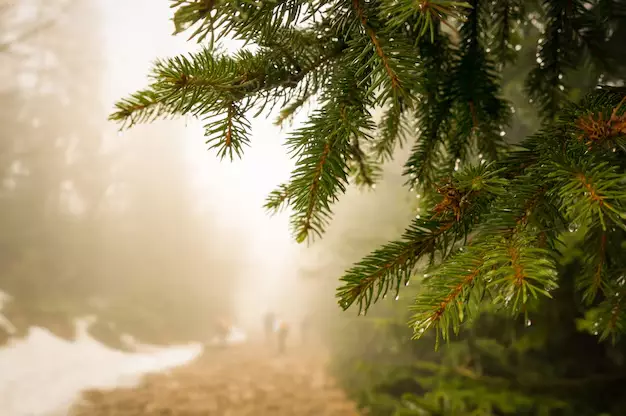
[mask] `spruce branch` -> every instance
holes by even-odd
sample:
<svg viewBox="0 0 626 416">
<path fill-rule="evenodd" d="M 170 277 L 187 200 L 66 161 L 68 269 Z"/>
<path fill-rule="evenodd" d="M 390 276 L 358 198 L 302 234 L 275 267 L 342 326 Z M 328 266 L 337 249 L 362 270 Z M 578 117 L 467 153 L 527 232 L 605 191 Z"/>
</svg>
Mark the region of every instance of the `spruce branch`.
<svg viewBox="0 0 626 416">
<path fill-rule="evenodd" d="M 492 160 L 497 160 L 503 147 L 503 129 L 510 117 L 510 107 L 507 102 L 500 97 L 500 90 L 498 76 L 493 62 L 486 54 L 481 35 L 483 28 L 483 23 L 481 18 L 482 10 L 486 7 L 483 0 L 473 0 L 469 3 L 472 7 L 469 12 L 466 20 L 461 27 L 461 44 L 459 50 L 459 56 L 453 69 L 450 96 L 454 98 L 455 133 L 448 136 L 447 147 L 449 158 L 449 166 L 454 167 L 458 161 L 465 161 L 472 143 L 476 139 L 476 146 L 482 154 Z"/>
<path fill-rule="evenodd" d="M 494 200 L 491 207 L 490 213 L 486 215 L 478 230 L 482 238 L 489 236 L 493 238 L 503 238 L 507 239 L 514 238 L 519 234 L 534 238 L 534 243 L 537 247 L 551 251 L 557 252 L 561 247 L 560 235 L 567 230 L 567 222 L 557 208 L 553 197 L 548 193 L 549 189 L 539 178 L 543 177 L 533 170 L 531 166 L 528 172 L 509 180 L 508 185 L 511 189 L 515 189 L 515 194 L 504 194 Z M 504 170 L 504 174 L 510 173 Z"/>
<path fill-rule="evenodd" d="M 434 255 L 440 236 L 450 230 L 454 224 L 454 220 L 449 220 L 445 222 L 415 219 L 399 241 L 388 243 L 365 258 L 346 272 L 340 280 L 344 284 L 338 290 L 337 295 L 341 307 L 346 310 L 357 300 L 359 304 L 359 313 L 366 313 L 372 302 L 376 302 L 380 297 L 386 295 L 393 286 L 398 294 L 401 283 L 407 283 L 415 267 L 423 257 Z"/>
<path fill-rule="evenodd" d="M 456 242 L 464 239 L 469 231 L 484 213 L 494 196 L 502 193 L 504 184 L 492 167 L 483 165 L 476 167 L 471 166 L 460 172 L 447 184 L 439 188 L 440 202 L 433 208 L 429 219 L 416 218 L 398 241 L 390 242 L 366 257 L 347 271 L 341 279 L 343 285 L 337 291 L 340 306 L 345 310 L 355 302 L 359 302 L 359 313 L 366 313 L 372 303 L 388 293 L 394 286 L 397 296 L 402 282 L 406 284 L 417 264 L 428 257 L 432 263 L 437 253 L 444 259 Z"/>
<path fill-rule="evenodd" d="M 177 8 L 173 18 L 173 22 L 175 27 L 174 35 L 181 33 L 194 25 L 199 24 L 194 33 L 188 38 L 190 40 L 198 36 L 198 43 L 205 39 L 207 35 L 212 34 L 215 27 L 214 15 L 212 13 L 218 0 L 172 0 L 171 8 Z"/>
<path fill-rule="evenodd" d="M 618 147 L 624 151 L 626 150 L 626 105 L 626 96 L 611 110 L 610 115 L 605 117 L 602 111 L 595 113 L 588 113 L 577 118 L 575 124 L 580 132 L 578 139 L 586 144 L 590 149 L 594 147 L 599 146 L 611 149 Z"/>
<path fill-rule="evenodd" d="M 350 151 L 349 153 L 351 161 L 350 166 L 351 175 L 354 179 L 357 186 L 363 186 L 371 188 L 375 187 L 375 184 L 381 175 L 381 168 L 373 159 L 362 150 L 359 139 L 354 138 L 350 147 Z M 365 140 L 371 141 L 371 137 L 364 135 Z"/>
<path fill-rule="evenodd" d="M 163 61 L 157 61 L 153 69 L 152 77 L 153 81 L 149 89 L 139 94 L 134 95 L 116 104 L 117 111 L 110 116 L 111 119 L 123 123 L 130 119 L 146 121 L 153 121 L 155 117 L 165 115 L 180 115 L 191 113 L 197 116 L 201 116 L 227 110 L 229 102 L 245 97 L 246 91 L 254 92 L 258 87 L 257 79 L 253 77 L 249 80 L 246 75 L 238 73 L 237 63 L 230 57 L 214 54 L 206 49 L 198 53 L 188 56 L 179 56 Z M 254 57 L 242 56 L 242 60 Z M 160 108 L 161 112 L 155 112 L 154 108 Z"/>
<path fill-rule="evenodd" d="M 151 121 L 162 115 L 182 115 L 190 113 L 205 120 L 205 134 L 211 149 L 217 149 L 220 159 L 228 155 L 232 159 L 235 154 L 240 156 L 243 147 L 249 143 L 247 132 L 249 125 L 244 114 L 251 104 L 246 98 L 246 94 L 259 88 L 258 75 L 252 74 L 252 80 L 248 80 L 249 73 L 239 73 L 236 60 L 225 56 L 214 56 L 208 49 L 189 57 L 181 56 L 157 62 L 154 68 L 152 90 L 144 93 L 118 104 L 118 111 L 110 117 L 115 120 L 123 121 L 130 119 L 132 123 L 139 121 Z M 250 67 L 254 68 L 255 57 L 241 54 L 239 60 L 251 63 Z"/>
<path fill-rule="evenodd" d="M 132 94 L 127 98 L 121 100 L 115 104 L 116 111 L 108 117 L 109 119 L 121 123 L 121 129 L 129 128 L 137 124 L 148 123 L 167 116 L 173 113 L 174 109 L 168 106 L 163 98 L 158 95 L 154 90 L 143 90 Z"/>
<path fill-rule="evenodd" d="M 303 20 L 306 20 L 319 10 L 323 3 L 319 1 L 283 0 L 272 0 L 270 1 L 238 1 L 232 2 L 237 10 L 234 17 L 231 17 L 230 25 L 232 25 L 232 31 L 236 36 L 247 40 L 259 37 L 265 38 L 269 38 L 282 28 L 294 26 Z"/>
<path fill-rule="evenodd" d="M 171 7 L 177 9 L 173 19 L 175 26 L 175 35 L 196 27 L 189 38 L 202 42 L 209 36 L 211 46 L 217 40 L 230 35 L 236 38 L 248 41 L 252 39 L 267 38 L 272 36 L 279 30 L 293 25 L 309 18 L 318 10 L 322 3 L 317 1 L 281 0 L 259 1 L 191 0 L 173 0 Z"/>
<path fill-rule="evenodd" d="M 209 149 L 215 149 L 219 158 L 223 160 L 226 156 L 233 161 L 235 154 L 238 158 L 242 156 L 244 146 L 248 146 L 250 142 L 248 133 L 250 129 L 250 125 L 243 112 L 233 100 L 225 104 L 226 112 L 221 118 L 218 116 L 210 117 L 204 127 L 207 139 L 206 143 L 210 145 Z"/>
<path fill-rule="evenodd" d="M 296 158 L 296 167 L 290 180 L 289 188 L 291 192 L 290 205 L 293 211 L 291 225 L 297 241 L 301 242 L 323 232 L 332 214 L 330 205 L 337 201 L 339 195 L 345 192 L 348 180 L 349 163 L 354 157 L 354 141 L 368 138 L 368 133 L 373 127 L 370 114 L 367 110 L 370 104 L 360 91 L 350 70 L 336 74 L 336 82 L 332 88 L 328 90 L 323 98 L 324 105 L 312 115 L 307 124 L 289 137 L 287 144 L 290 154 Z"/>
<path fill-rule="evenodd" d="M 340 50 L 336 43 L 321 45 L 308 32 L 284 31 L 269 44 L 287 44 L 289 38 L 299 40 L 292 45 L 301 49 L 297 65 L 293 64 L 292 52 L 265 46 L 256 54 L 243 50 L 233 57 L 220 54 L 208 49 L 186 56 L 180 56 L 157 62 L 153 69 L 152 77 L 153 81 L 149 88 L 117 103 L 116 110 L 109 118 L 121 123 L 124 128 L 140 122 L 151 122 L 159 118 L 189 114 L 205 120 L 205 132 L 210 148 L 217 148 L 219 157 L 241 155 L 244 147 L 249 144 L 248 132 L 249 128 L 246 112 L 255 107 L 262 111 L 268 103 L 291 99 L 291 91 L 296 90 L 301 100 L 313 94 L 326 82 L 323 75 L 327 70 L 331 60 L 339 56 Z"/>
<path fill-rule="evenodd" d="M 577 289 L 582 292 L 583 301 L 592 305 L 600 294 L 606 295 L 609 283 L 607 274 L 609 270 L 607 262 L 611 260 L 607 257 L 607 248 L 608 232 L 594 229 L 585 236 L 584 242 L 584 246 L 587 247 L 586 252 L 583 258 L 585 262 L 584 272 L 579 275 L 577 281 Z"/>
<path fill-rule="evenodd" d="M 412 44 L 402 37 L 398 37 L 384 28 L 384 23 L 380 20 L 378 15 L 379 11 L 377 2 L 368 3 L 362 0 L 351 0 L 350 7 L 346 10 L 340 8 L 343 13 L 347 12 L 346 16 L 335 20 L 334 27 L 338 32 L 341 27 L 348 26 L 350 31 L 350 36 L 346 41 L 347 46 L 342 61 L 347 65 L 358 64 L 355 73 L 359 80 L 358 85 L 368 85 L 368 95 L 374 96 L 373 104 L 383 106 L 390 102 L 397 103 L 402 100 L 404 105 L 409 106 L 412 101 L 412 95 L 409 87 L 415 83 L 414 58 L 417 52 Z M 340 13 L 338 8 L 332 14 Z"/>
<path fill-rule="evenodd" d="M 444 0 L 405 0 L 401 1 L 389 1 L 383 2 L 384 6 L 383 11 L 388 16 L 388 24 L 392 27 L 398 29 L 409 25 L 419 39 L 429 32 L 431 42 L 434 40 L 438 25 L 442 23 L 450 27 L 455 32 L 455 28 L 446 21 L 449 19 L 460 19 L 463 15 L 464 10 L 471 7 L 467 2 L 463 2 Z"/>
<path fill-rule="evenodd" d="M 457 334 L 463 323 L 477 315 L 484 297 L 490 293 L 496 294 L 495 301 L 515 313 L 524 310 L 526 303 L 540 294 L 550 297 L 549 291 L 556 287 L 556 272 L 554 262 L 547 251 L 533 247 L 532 240 L 520 233 L 510 237 L 480 237 L 474 244 L 466 246 L 457 254 L 451 257 L 438 267 L 423 281 L 424 289 L 418 296 L 412 310 L 416 313 L 412 316 L 411 324 L 414 329 L 414 337 L 419 338 L 429 329 L 434 328 L 445 341 L 449 340 L 451 330 Z"/>
<path fill-rule="evenodd" d="M 622 273 L 617 281 L 607 289 L 607 295 L 605 299 L 596 306 L 586 311 L 585 316 L 579 323 L 579 327 L 586 330 L 592 334 L 599 336 L 600 341 L 611 338 L 614 343 L 619 340 L 626 330 L 626 307 L 625 303 L 626 295 L 625 286 L 626 282 L 626 278 Z"/>
<path fill-rule="evenodd" d="M 431 102 L 429 99 L 424 101 L 423 105 L 418 106 L 418 137 L 412 149 L 411 154 L 405 165 L 404 175 L 409 176 L 408 183 L 414 186 L 419 185 L 423 188 L 428 188 L 434 184 L 441 173 L 448 173 L 452 171 L 443 169 L 444 149 L 444 142 L 446 129 L 450 127 L 448 123 L 451 114 L 450 109 L 451 102 L 446 100 Z"/>
<path fill-rule="evenodd" d="M 290 202 L 291 192 L 288 184 L 280 184 L 276 190 L 273 190 L 268 196 L 264 208 L 271 213 L 274 214 L 279 212 L 287 206 Z"/>
<path fill-rule="evenodd" d="M 607 46 L 615 37 L 614 28 L 615 21 L 626 17 L 626 6 L 622 1 L 606 0 L 602 0 L 592 3 L 585 3 L 576 2 L 569 8 L 575 12 L 570 14 L 569 18 L 574 29 L 579 48 L 578 54 L 580 58 L 584 60 L 589 69 L 597 73 L 610 72 L 612 67 L 619 67 L 614 55 Z"/>
<path fill-rule="evenodd" d="M 577 164 L 566 165 L 554 162 L 553 169 L 547 176 L 554 181 L 555 190 L 561 199 L 561 210 L 567 213 L 568 217 L 572 223 L 587 224 L 597 220 L 604 231 L 610 223 L 626 229 L 626 214 L 624 208 L 626 201 L 626 194 L 623 177 L 614 166 L 609 166 L 607 162 L 598 162 L 592 160 L 582 160 Z"/>
<path fill-rule="evenodd" d="M 352 174 L 357 183 L 375 184 L 378 162 L 390 159 L 394 148 L 414 129 L 415 141 L 405 171 L 412 186 L 419 185 L 426 198 L 421 213 L 401 236 L 365 257 L 344 274 L 337 296 L 342 309 L 357 303 L 364 314 L 375 300 L 406 283 L 419 264 L 430 262 L 432 277 L 425 278 L 413 310 L 416 335 L 433 327 L 445 340 L 475 315 L 487 296 L 498 307 L 515 313 L 526 312 L 534 298 L 548 297 L 558 284 L 556 261 L 564 244 L 593 246 L 576 259 L 585 261 L 575 284 L 594 315 L 595 332 L 612 335 L 624 332 L 623 242 L 626 237 L 625 145 L 626 141 L 626 95 L 623 90 L 597 90 L 578 105 L 563 105 L 568 86 L 563 79 L 582 62 L 590 62 L 595 72 L 606 63 L 590 49 L 605 43 L 618 21 L 603 0 L 596 3 L 545 1 L 545 33 L 538 52 L 539 64 L 528 77 L 525 88 L 546 116 L 542 131 L 523 141 L 516 150 L 507 146 L 503 137 L 511 116 L 509 104 L 501 97 L 500 61 L 514 58 L 509 44 L 517 37 L 515 19 L 533 4 L 512 0 L 472 0 L 467 4 L 444 0 L 257 1 L 203 0 L 175 0 L 177 32 L 190 29 L 197 40 L 228 35 L 255 44 L 255 53 L 247 49 L 233 55 L 220 54 L 212 45 L 201 52 L 157 62 L 149 87 L 119 102 L 111 118 L 125 126 L 171 116 L 191 114 L 204 120 L 208 143 L 221 157 L 238 155 L 249 142 L 248 114 L 278 107 L 282 110 L 277 123 L 283 123 L 314 96 L 318 106 L 304 125 L 288 136 L 287 145 L 296 165 L 289 181 L 270 194 L 264 207 L 273 212 L 288 207 L 297 242 L 323 234 L 332 216 L 332 206 L 346 189 Z M 377 106 L 386 109 L 375 138 L 371 110 Z M 414 118 L 416 126 L 405 125 Z"/>
<path fill-rule="evenodd" d="M 485 254 L 484 248 L 479 246 L 469 246 L 458 254 L 453 256 L 429 274 L 422 282 L 425 289 L 419 294 L 411 308 L 413 313 L 410 323 L 414 331 L 414 338 L 419 338 L 432 328 L 437 330 L 437 335 L 448 341 L 451 328 L 455 334 L 459 331 L 461 324 L 467 320 L 471 320 L 477 311 L 485 290 L 485 286 L 480 280 L 481 275 L 484 274 Z"/>
<path fill-rule="evenodd" d="M 419 184 L 424 188 L 428 188 L 435 183 L 436 179 L 442 171 L 444 142 L 447 134 L 452 128 L 450 121 L 452 104 L 449 86 L 450 82 L 450 62 L 452 58 L 446 39 L 438 30 L 434 42 L 421 41 L 419 45 L 420 55 L 419 76 L 422 80 L 415 112 L 417 138 L 410 155 L 405 165 L 404 175 L 409 177 L 408 183 L 412 186 Z"/>
<path fill-rule="evenodd" d="M 299 97 L 287 105 L 282 108 L 279 115 L 275 120 L 274 125 L 281 126 L 288 120 L 292 118 L 301 107 L 304 106 L 310 97 L 310 94 L 306 93 L 303 96 Z"/>
<path fill-rule="evenodd" d="M 549 292 L 557 287 L 557 280 L 556 263 L 554 257 L 550 251 L 538 247 L 537 237 L 523 233 L 518 233 L 512 236 L 493 240 L 484 265 L 492 269 L 485 276 L 489 288 L 493 288 L 496 293 L 500 294 L 495 300 L 515 314 L 525 310 L 528 300 L 535 299 L 540 295 L 551 297 Z"/>
<path fill-rule="evenodd" d="M 378 35 L 368 21 L 360 0 L 352 0 L 352 6 L 357 17 L 371 42 L 376 54 L 379 58 L 383 68 L 387 75 L 391 84 L 391 88 L 395 91 L 401 88 L 401 84 L 398 76 L 392 66 L 391 59 L 383 49 Z"/>
<path fill-rule="evenodd" d="M 339 129 L 328 131 L 329 136 L 325 138 L 321 137 L 309 138 L 306 151 L 302 152 L 296 164 L 296 168 L 290 181 L 295 196 L 291 200 L 295 213 L 292 217 L 292 228 L 298 242 L 303 242 L 313 234 L 320 237 L 331 216 L 331 203 L 336 202 L 339 193 L 345 192 L 347 180 L 347 167 L 345 161 L 342 157 L 347 151 L 345 132 Z"/>
<path fill-rule="evenodd" d="M 497 61 L 503 65 L 514 62 L 517 56 L 513 46 L 519 39 L 517 22 L 526 19 L 526 6 L 524 2 L 520 0 L 500 0 L 491 4 L 488 10 L 493 32 L 492 42 L 490 46 Z"/>
<path fill-rule="evenodd" d="M 542 117 L 547 120 L 553 120 L 567 98 L 566 91 L 567 86 L 563 79 L 566 72 L 575 68 L 582 58 L 580 37 L 575 28 L 573 22 L 578 18 L 584 9 L 581 1 L 564 2 L 546 1 L 542 2 L 545 10 L 545 25 L 544 36 L 539 41 L 537 55 L 537 64 L 529 73 L 526 82 L 526 91 L 530 98 L 537 101 Z"/>
<path fill-rule="evenodd" d="M 626 278 L 623 274 L 617 281 L 617 286 L 614 286 L 607 299 L 600 307 L 606 309 L 605 315 L 609 317 L 605 321 L 605 326 L 604 330 L 600 336 L 600 340 L 605 339 L 609 336 L 612 336 L 614 342 L 618 337 L 626 331 L 626 307 L 625 303 L 626 293 L 624 289 L 624 285 L 626 282 Z"/>
<path fill-rule="evenodd" d="M 406 125 L 406 118 L 403 113 L 404 107 L 401 101 L 396 103 L 392 103 L 386 111 L 377 128 L 378 136 L 373 149 L 377 160 L 383 162 L 391 159 L 396 146 L 402 146 L 409 131 L 409 126 Z"/>
</svg>

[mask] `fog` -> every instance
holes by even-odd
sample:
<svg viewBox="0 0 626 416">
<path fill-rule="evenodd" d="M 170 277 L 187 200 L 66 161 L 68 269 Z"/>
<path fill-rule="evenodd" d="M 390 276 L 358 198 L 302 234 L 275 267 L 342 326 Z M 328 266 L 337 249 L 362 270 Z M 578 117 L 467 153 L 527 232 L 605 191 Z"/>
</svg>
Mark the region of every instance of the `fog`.
<svg viewBox="0 0 626 416">
<path fill-rule="evenodd" d="M 21 118 L 31 123 L 33 147 L 46 143 L 57 156 L 64 152 L 68 165 L 46 167 L 42 175 L 58 175 L 45 191 L 51 195 L 58 185 L 63 196 L 46 195 L 65 201 L 63 221 L 78 223 L 92 216 L 89 228 L 76 224 L 77 233 L 72 243 L 81 246 L 81 256 L 93 256 L 94 261 L 84 265 L 84 271 L 99 277 L 82 276 L 95 296 L 117 289 L 120 281 L 145 291 L 173 291 L 179 297 L 197 297 L 199 303 L 219 299 L 228 307 L 220 313 L 236 313 L 238 320 L 251 320 L 259 311 L 288 297 L 288 282 L 294 278 L 293 245 L 288 228 L 288 213 L 270 218 L 262 208 L 264 199 L 276 184 L 288 177 L 291 165 L 281 145 L 281 133 L 272 123 L 273 119 L 256 120 L 253 126 L 254 146 L 248 150 L 243 160 L 223 164 L 205 148 L 201 124 L 190 120 L 162 121 L 120 133 L 106 119 L 115 101 L 145 84 L 150 67 L 155 58 L 192 50 L 196 46 L 181 37 L 172 37 L 169 5 L 149 1 L 89 2 L 76 0 L 66 5 L 61 2 L 25 2 L 10 7 L 5 19 L 21 31 L 20 15 L 34 26 L 48 18 L 57 22 L 22 41 L 14 43 L 2 59 L 11 65 L 2 67 L 14 76 L 6 78 L 5 91 L 25 95 Z M 27 169 L 25 184 L 34 176 L 26 159 L 12 160 L 13 169 Z M 25 148 L 24 141 L 16 137 L 23 133 L 17 125 L 14 132 L 5 127 L 3 134 Z M 46 69 L 34 67 L 29 74 L 23 68 L 27 65 L 34 66 L 37 59 L 52 61 Z M 72 174 L 88 180 L 80 189 Z M 45 81 L 62 91 L 46 91 Z M 74 224 L 55 224 L 61 232 Z M 69 258 L 50 260 L 69 264 Z M 24 90 L 16 91 L 16 81 Z"/>
<path fill-rule="evenodd" d="M 290 126 L 276 127 L 273 115 L 252 120 L 252 145 L 241 160 L 221 161 L 206 147 L 201 122 L 190 119 L 160 121 L 121 132 L 107 118 L 115 101 L 145 85 L 153 59 L 191 51 L 198 47 L 183 36 L 171 36 L 173 26 L 168 2 L 149 0 L 23 0 L 0 2 L 0 92 L 2 187 L 0 194 L 0 218 L 3 222 L 0 285 L 0 340 L 5 346 L 0 355 L 24 351 L 21 358 L 5 358 L 3 366 L 31 366 L 29 379 L 7 378 L 1 388 L 6 396 L 20 381 L 43 393 L 50 387 L 35 384 L 35 375 L 53 371 L 28 356 L 62 342 L 67 354 L 80 355 L 81 340 L 89 339 L 112 350 L 138 354 L 137 345 L 170 346 L 211 340 L 217 320 L 224 319 L 253 339 L 261 331 L 263 315 L 270 310 L 296 328 L 303 316 L 313 315 L 320 329 L 329 328 L 325 323 L 342 316 L 333 296 L 341 271 L 377 245 L 398 235 L 413 215 L 414 198 L 402 186 L 399 166 L 389 166 L 376 191 L 365 191 L 352 187 L 337 208 L 326 238 L 309 246 L 296 244 L 289 230 L 289 211 L 271 216 L 262 208 L 265 198 L 278 184 L 288 179 L 293 165 L 282 145 L 287 132 L 308 116 L 304 110 Z M 107 360 L 93 351 L 82 361 L 66 365 L 63 377 L 80 370 L 87 361 Z M 7 408 L 0 410 L 3 415 L 44 414 L 44 404 L 27 414 Z M 86 380 L 72 386 L 70 396 L 99 383 Z M 116 384 L 116 375 L 111 372 L 106 385 Z M 160 367 L 156 364 L 136 371 L 154 371 Z M 104 372 L 103 367 L 92 366 L 88 372 Z M 76 322 L 88 322 L 81 331 Z"/>
</svg>

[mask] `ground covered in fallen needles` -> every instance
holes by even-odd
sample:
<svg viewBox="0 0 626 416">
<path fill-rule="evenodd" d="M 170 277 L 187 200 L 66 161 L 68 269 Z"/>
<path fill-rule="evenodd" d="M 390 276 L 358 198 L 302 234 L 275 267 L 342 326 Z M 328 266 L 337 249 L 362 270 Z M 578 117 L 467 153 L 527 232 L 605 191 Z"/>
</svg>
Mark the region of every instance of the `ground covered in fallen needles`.
<svg viewBox="0 0 626 416">
<path fill-rule="evenodd" d="M 359 416 L 356 407 L 326 372 L 326 357 L 319 351 L 294 349 L 281 356 L 272 349 L 257 344 L 217 349 L 207 349 L 202 356 L 188 365 L 163 373 L 147 375 L 137 387 L 86 391 L 70 412 L 71 416 L 133 416 L 137 415 L 204 416 L 266 416 Z"/>
</svg>

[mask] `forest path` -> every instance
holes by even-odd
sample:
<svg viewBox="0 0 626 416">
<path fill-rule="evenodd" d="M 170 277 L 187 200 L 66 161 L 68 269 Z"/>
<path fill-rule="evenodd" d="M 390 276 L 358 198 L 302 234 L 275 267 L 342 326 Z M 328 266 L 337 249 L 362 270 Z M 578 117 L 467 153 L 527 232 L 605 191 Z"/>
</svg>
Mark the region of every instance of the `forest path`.
<svg viewBox="0 0 626 416">
<path fill-rule="evenodd" d="M 326 371 L 327 357 L 321 349 L 293 349 L 280 357 L 274 350 L 258 344 L 252 344 L 218 349 L 208 348 L 201 357 L 187 365 L 172 370 L 168 372 L 148 375 L 137 387 L 87 391 L 70 412 L 71 416 L 137 416 L 141 415 L 182 416 L 359 416 L 356 408 Z"/>
</svg>

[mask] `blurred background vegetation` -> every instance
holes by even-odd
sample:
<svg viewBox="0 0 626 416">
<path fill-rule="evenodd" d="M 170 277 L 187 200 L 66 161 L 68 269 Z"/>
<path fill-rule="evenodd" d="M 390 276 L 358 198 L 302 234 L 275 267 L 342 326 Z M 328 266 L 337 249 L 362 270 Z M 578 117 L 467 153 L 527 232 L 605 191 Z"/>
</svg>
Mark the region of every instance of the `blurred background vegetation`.
<svg viewBox="0 0 626 416">
<path fill-rule="evenodd" d="M 106 121 L 110 105 L 103 101 L 102 81 L 108 66 L 103 57 L 102 14 L 99 1 L 69 0 L 26 0 L 18 2 L 0 2 L 0 222 L 0 289 L 4 319 L 0 323 L 0 343 L 26 335 L 32 326 L 44 327 L 68 341 L 76 337 L 74 319 L 87 316 L 98 317 L 90 329 L 93 336 L 111 346 L 126 348 L 120 339 L 127 333 L 143 342 L 170 343 L 205 337 L 216 316 L 230 313 L 239 264 L 231 260 L 237 234 L 221 226 L 207 203 L 201 206 L 189 177 L 186 150 L 176 138 L 182 136 L 179 126 L 165 123 L 143 129 L 140 134 L 123 137 Z"/>
</svg>

